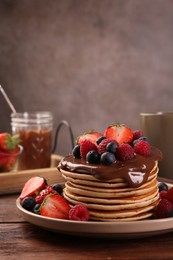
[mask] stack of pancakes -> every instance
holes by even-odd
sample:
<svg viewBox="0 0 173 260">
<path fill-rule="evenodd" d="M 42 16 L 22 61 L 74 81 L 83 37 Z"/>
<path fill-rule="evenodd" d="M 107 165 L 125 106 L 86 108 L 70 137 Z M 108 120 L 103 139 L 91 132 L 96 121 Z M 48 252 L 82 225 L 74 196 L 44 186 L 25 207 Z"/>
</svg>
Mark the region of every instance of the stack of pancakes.
<svg viewBox="0 0 173 260">
<path fill-rule="evenodd" d="M 154 166 L 148 177 L 147 182 L 140 186 L 136 188 L 130 187 L 128 183 L 122 178 L 118 178 L 108 181 L 104 182 L 97 179 L 93 176 L 87 173 L 74 172 L 66 169 L 60 169 L 65 180 L 64 196 L 71 205 L 82 204 L 86 205 L 89 211 L 90 215 L 90 220 L 103 221 L 127 221 L 138 220 L 148 218 L 152 216 L 153 212 L 153 208 L 158 204 L 159 198 L 158 184 L 157 180 L 158 166 L 158 162 L 156 161 Z"/>
</svg>

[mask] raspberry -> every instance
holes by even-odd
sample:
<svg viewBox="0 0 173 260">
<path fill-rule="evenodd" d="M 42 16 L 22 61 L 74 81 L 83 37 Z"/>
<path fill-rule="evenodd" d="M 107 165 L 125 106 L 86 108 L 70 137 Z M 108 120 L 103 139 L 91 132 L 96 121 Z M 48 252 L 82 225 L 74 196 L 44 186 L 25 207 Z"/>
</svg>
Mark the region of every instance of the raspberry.
<svg viewBox="0 0 173 260">
<path fill-rule="evenodd" d="M 159 203 L 155 209 L 154 214 L 155 218 L 165 218 L 169 216 L 173 209 L 173 205 L 169 200 L 165 199 L 161 199 Z"/>
<path fill-rule="evenodd" d="M 171 202 L 173 203 L 173 187 L 171 187 L 167 192 L 167 199 Z"/>
<path fill-rule="evenodd" d="M 146 156 L 150 155 L 151 151 L 151 147 L 149 143 L 148 142 L 144 140 L 139 140 L 141 141 L 136 142 L 134 146 L 134 149 L 135 153 L 145 156 Z"/>
<path fill-rule="evenodd" d="M 39 194 L 35 197 L 35 201 L 37 204 L 41 204 L 46 196 L 51 193 L 53 194 L 57 194 L 57 192 L 53 189 L 52 188 L 49 184 L 45 189 L 41 190 Z"/>
<path fill-rule="evenodd" d="M 89 219 L 89 212 L 86 206 L 78 204 L 76 205 L 70 209 L 69 214 L 69 219 L 71 220 L 84 221 L 88 221 Z"/>
<path fill-rule="evenodd" d="M 135 156 L 133 148 L 131 145 L 124 143 L 120 145 L 117 150 L 115 154 L 115 155 L 118 160 L 125 161 L 131 159 Z"/>
<path fill-rule="evenodd" d="M 161 192 L 160 190 L 160 198 L 163 199 L 167 199 L 167 191 L 162 190 Z"/>
<path fill-rule="evenodd" d="M 133 131 L 133 140 L 136 140 L 143 136 L 144 136 L 144 134 L 142 130 L 137 130 Z"/>
<path fill-rule="evenodd" d="M 86 140 L 81 141 L 80 146 L 80 153 L 82 158 L 85 159 L 86 159 L 86 156 L 89 151 L 93 150 L 97 151 L 97 149 L 96 145 L 89 140 L 85 139 Z"/>
<path fill-rule="evenodd" d="M 107 146 L 109 143 L 113 143 L 114 142 L 115 143 L 115 147 L 119 146 L 118 145 L 116 141 L 115 140 L 107 139 L 103 139 L 100 143 L 98 147 L 98 152 L 100 155 L 107 151 Z"/>
</svg>

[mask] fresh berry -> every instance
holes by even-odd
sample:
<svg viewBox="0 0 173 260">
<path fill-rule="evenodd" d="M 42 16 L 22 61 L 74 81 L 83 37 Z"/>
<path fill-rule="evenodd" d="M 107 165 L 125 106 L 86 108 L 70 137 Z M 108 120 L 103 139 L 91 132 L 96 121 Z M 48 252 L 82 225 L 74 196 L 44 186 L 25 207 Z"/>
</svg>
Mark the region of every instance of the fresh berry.
<svg viewBox="0 0 173 260">
<path fill-rule="evenodd" d="M 93 150 L 97 150 L 97 146 L 92 142 L 90 140 L 84 139 L 86 140 L 81 141 L 80 146 L 80 153 L 82 158 L 85 159 L 86 159 L 86 156 L 89 151 Z"/>
<path fill-rule="evenodd" d="M 116 141 L 118 144 L 127 143 L 131 143 L 131 142 L 133 138 L 133 134 L 132 130 L 128 127 L 122 124 L 118 124 L 110 126 L 105 130 L 104 135 L 104 137 L 105 135 L 107 139 L 111 139 Z"/>
<path fill-rule="evenodd" d="M 165 190 L 161 190 L 159 194 L 161 199 L 167 199 L 168 195 L 167 197 L 167 191 Z"/>
<path fill-rule="evenodd" d="M 23 200 L 25 197 L 32 196 L 37 192 L 41 191 L 40 190 L 45 188 L 46 184 L 45 178 L 41 177 L 35 176 L 37 177 L 33 177 L 28 180 L 25 184 L 20 195 L 20 199 Z"/>
<path fill-rule="evenodd" d="M 35 202 L 38 204 L 41 204 L 46 196 L 49 194 L 57 194 L 57 192 L 53 189 L 52 188 L 49 184 L 44 190 L 43 188 L 35 198 Z"/>
<path fill-rule="evenodd" d="M 115 141 L 112 141 L 108 143 L 106 147 L 106 151 L 108 152 L 115 153 L 117 149 L 118 145 Z"/>
<path fill-rule="evenodd" d="M 163 182 L 159 182 L 158 185 L 159 191 L 160 193 L 163 189 L 163 191 L 168 191 L 168 185 L 167 184 Z"/>
<path fill-rule="evenodd" d="M 154 214 L 155 218 L 164 218 L 169 217 L 170 212 L 173 210 L 173 205 L 169 200 L 165 199 L 161 199 L 159 203 L 156 208 L 155 207 Z"/>
<path fill-rule="evenodd" d="M 81 158 L 80 153 L 80 145 L 75 145 L 75 146 L 72 151 L 73 156 L 76 158 Z"/>
<path fill-rule="evenodd" d="M 116 151 L 115 155 L 117 159 L 123 161 L 129 160 L 133 158 L 134 158 L 135 155 L 134 150 L 132 146 L 126 143 L 121 143 L 123 144 L 119 145 L 118 149 Z"/>
<path fill-rule="evenodd" d="M 20 142 L 20 140 L 18 136 L 11 136 L 10 134 L 6 133 L 0 133 L 0 150 L 4 151 L 5 152 L 9 152 L 15 150 L 15 149 L 18 145 Z"/>
<path fill-rule="evenodd" d="M 22 201 L 21 204 L 23 208 L 29 211 L 31 211 L 34 207 L 36 204 L 34 198 L 35 197 L 30 196 L 29 197 L 25 197 Z"/>
<path fill-rule="evenodd" d="M 69 218 L 70 220 L 83 221 L 88 221 L 89 219 L 89 212 L 86 206 L 78 204 L 76 205 L 70 209 L 69 214 Z"/>
<path fill-rule="evenodd" d="M 144 136 L 144 134 L 142 130 L 137 130 L 133 131 L 133 140 L 139 139 L 140 137 Z"/>
<path fill-rule="evenodd" d="M 40 211 L 40 215 L 49 217 L 53 218 L 64 219 L 68 219 L 69 217 L 70 206 L 68 203 L 61 195 L 57 194 L 51 194 L 47 196 L 41 206 Z"/>
<path fill-rule="evenodd" d="M 135 142 L 134 149 L 135 153 L 145 156 L 146 156 L 150 155 L 151 151 L 151 147 L 149 143 L 148 142 L 144 140 L 142 140 L 138 141 L 136 144 Z"/>
<path fill-rule="evenodd" d="M 63 186 L 61 184 L 57 183 L 56 183 L 52 185 L 52 189 L 56 191 L 57 193 L 61 195 L 63 192 Z"/>
<path fill-rule="evenodd" d="M 106 137 L 104 136 L 102 136 L 98 138 L 96 142 L 98 146 L 105 138 L 106 140 Z"/>
<path fill-rule="evenodd" d="M 85 133 L 85 134 L 78 137 L 77 142 L 78 144 L 82 144 L 80 143 L 85 140 L 89 140 L 93 143 L 96 144 L 97 141 L 99 137 L 103 136 L 104 135 L 100 133 L 92 130 L 93 131 L 89 131 Z"/>
<path fill-rule="evenodd" d="M 104 152 L 101 156 L 100 160 L 101 164 L 106 165 L 112 165 L 116 160 L 115 155 L 109 152 Z"/>
<path fill-rule="evenodd" d="M 149 139 L 145 136 L 143 136 L 133 141 L 132 144 L 133 146 L 138 142 L 142 140 L 143 140 L 149 143 Z"/>
<path fill-rule="evenodd" d="M 173 203 L 173 187 L 171 187 L 167 192 L 167 199 Z"/>
<path fill-rule="evenodd" d="M 107 151 L 106 149 L 108 144 L 113 140 L 107 139 L 103 139 L 98 146 L 98 152 L 100 155 Z"/>
<path fill-rule="evenodd" d="M 33 209 L 33 212 L 37 214 L 40 214 L 40 210 L 41 204 L 36 204 Z"/>
<path fill-rule="evenodd" d="M 100 155 L 97 151 L 93 150 L 92 150 L 88 152 L 86 156 L 86 159 L 88 163 L 94 164 L 98 164 L 100 161 Z"/>
</svg>

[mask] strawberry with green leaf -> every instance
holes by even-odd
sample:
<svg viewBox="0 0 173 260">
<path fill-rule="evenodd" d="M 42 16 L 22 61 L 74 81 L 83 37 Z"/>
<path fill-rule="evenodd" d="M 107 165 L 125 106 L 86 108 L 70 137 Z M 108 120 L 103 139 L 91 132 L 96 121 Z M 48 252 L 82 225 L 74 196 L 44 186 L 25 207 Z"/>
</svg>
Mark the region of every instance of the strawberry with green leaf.
<svg viewBox="0 0 173 260">
<path fill-rule="evenodd" d="M 114 124 L 116 125 L 112 125 L 108 127 L 107 128 L 104 133 L 104 137 L 105 135 L 107 139 L 111 139 L 116 141 L 118 144 L 127 143 L 131 143 L 133 139 L 133 132 L 130 128 L 123 124 Z"/>
<path fill-rule="evenodd" d="M 14 150 L 15 150 L 15 149 L 20 142 L 20 140 L 18 136 L 11 136 L 10 134 L 6 133 L 0 133 L 0 150 L 4 151 L 5 152 L 10 152 Z"/>
<path fill-rule="evenodd" d="M 0 133 L 0 172 L 4 172 L 9 171 L 13 169 L 16 163 L 18 156 L 21 151 L 19 147 L 20 139 L 19 140 L 18 136 L 11 136 L 10 134 L 6 133 Z"/>
</svg>

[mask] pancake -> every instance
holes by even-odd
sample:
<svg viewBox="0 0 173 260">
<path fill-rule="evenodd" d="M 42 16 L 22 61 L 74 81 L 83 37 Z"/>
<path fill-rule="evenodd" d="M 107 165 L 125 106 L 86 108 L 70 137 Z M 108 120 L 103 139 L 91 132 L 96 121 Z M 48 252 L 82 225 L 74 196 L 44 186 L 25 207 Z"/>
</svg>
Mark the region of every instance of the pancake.
<svg viewBox="0 0 173 260">
<path fill-rule="evenodd" d="M 145 219 L 151 217 L 153 214 L 153 210 L 159 202 L 159 193 L 157 177 L 159 169 L 158 164 L 158 160 L 154 158 L 154 152 L 151 157 L 137 156 L 133 159 L 125 162 L 119 162 L 110 166 L 96 165 L 88 164 L 84 159 L 74 159 L 71 155 L 64 158 L 58 167 L 62 174 L 65 180 L 65 187 L 63 193 L 64 196 L 71 206 L 79 204 L 85 205 L 88 208 L 90 216 L 90 220 L 95 221 L 131 221 Z"/>
</svg>

